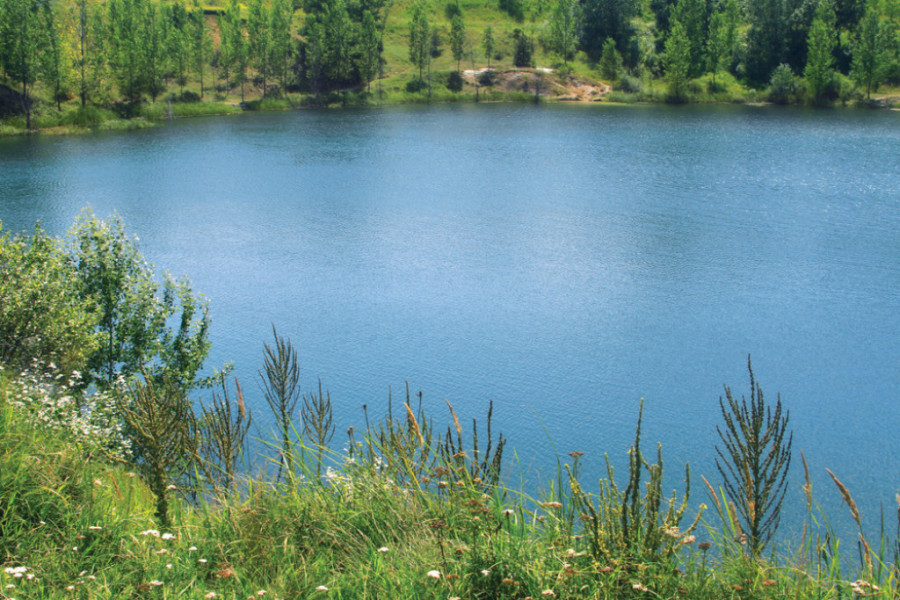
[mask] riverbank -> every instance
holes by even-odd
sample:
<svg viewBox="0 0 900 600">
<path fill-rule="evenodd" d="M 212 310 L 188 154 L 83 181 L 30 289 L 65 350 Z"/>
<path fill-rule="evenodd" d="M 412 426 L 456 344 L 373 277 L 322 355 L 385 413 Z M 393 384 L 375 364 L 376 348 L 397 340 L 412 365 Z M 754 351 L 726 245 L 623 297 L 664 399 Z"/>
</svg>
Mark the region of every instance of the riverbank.
<svg viewBox="0 0 900 600">
<path fill-rule="evenodd" d="M 288 94 L 275 98 L 262 98 L 258 92 L 249 86 L 245 101 L 238 96 L 225 96 L 215 101 L 200 101 L 196 94 L 169 95 L 169 99 L 108 107 L 94 106 L 65 106 L 60 110 L 47 104 L 34 116 L 32 130 L 26 129 L 24 115 L 0 118 L 0 138 L 37 133 L 47 135 L 71 135 L 94 131 L 131 130 L 148 128 L 170 119 L 205 116 L 223 116 L 243 113 L 354 106 L 380 106 L 433 103 L 517 102 L 521 103 L 546 102 L 650 104 L 672 103 L 683 104 L 775 104 L 768 100 L 766 92 L 746 88 L 728 75 L 721 75 L 714 84 L 708 75 L 694 81 L 689 96 L 676 102 L 669 97 L 665 82 L 660 80 L 626 80 L 615 86 L 583 75 L 541 67 L 530 69 L 473 69 L 462 71 L 462 89 L 453 92 L 440 82 L 447 74 L 437 74 L 433 86 L 410 92 L 397 77 L 375 82 L 368 90 L 345 90 L 317 96 L 305 94 Z M 900 109 L 900 90 L 889 89 L 868 101 L 857 99 L 831 103 L 832 107 Z"/>
<path fill-rule="evenodd" d="M 605 479 L 599 489 L 583 492 L 578 481 L 580 453 L 574 453 L 559 474 L 560 488 L 549 487 L 536 498 L 492 482 L 489 461 L 482 464 L 451 410 L 450 433 L 461 442 L 453 454 L 438 453 L 426 415 L 407 406 L 399 419 L 382 421 L 360 438 L 351 435 L 346 453 L 321 452 L 313 444 L 292 446 L 293 462 L 279 463 L 278 452 L 254 466 L 269 471 L 219 488 L 189 474 L 167 488 L 170 516 L 161 522 L 154 513 L 159 505 L 139 466 L 111 458 L 110 448 L 86 442 L 65 425 L 34 427 L 47 413 L 34 408 L 58 406 L 63 396 L 52 392 L 40 398 L 5 376 L 0 383 L 0 595 L 6 599 L 220 598 L 289 599 L 298 598 L 521 599 L 679 598 L 702 599 L 895 597 L 898 583 L 889 540 L 867 542 L 858 564 L 839 561 L 839 543 L 811 502 L 804 536 L 786 553 L 773 550 L 755 558 L 746 551 L 746 537 L 731 526 L 717 530 L 695 511 L 654 495 L 662 465 L 639 465 L 627 489 Z M 710 487 L 712 509 L 726 511 Z M 643 489 L 642 476 L 649 479 L 646 495 L 628 496 Z M 639 437 L 631 450 L 640 456 Z"/>
</svg>

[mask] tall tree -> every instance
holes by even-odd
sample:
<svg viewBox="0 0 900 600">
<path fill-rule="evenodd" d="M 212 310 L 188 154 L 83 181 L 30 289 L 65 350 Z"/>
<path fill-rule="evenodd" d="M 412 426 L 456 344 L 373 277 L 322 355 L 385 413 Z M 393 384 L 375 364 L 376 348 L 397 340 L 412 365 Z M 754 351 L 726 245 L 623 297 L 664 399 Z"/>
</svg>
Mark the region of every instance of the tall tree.
<svg viewBox="0 0 900 600">
<path fill-rule="evenodd" d="M 46 43 L 41 56 L 41 74 L 46 86 L 53 90 L 52 96 L 57 105 L 57 110 L 61 112 L 61 102 L 66 99 L 69 93 L 68 86 L 71 70 L 72 59 L 70 55 L 70 46 L 66 43 L 67 39 L 65 8 L 59 4 L 44 3 L 42 7 L 41 14 Z"/>
<path fill-rule="evenodd" d="M 632 18 L 638 14 L 639 6 L 636 0 L 580 0 L 581 12 L 580 16 L 579 45 L 592 60 L 599 60 L 602 53 L 602 45 L 607 37 L 613 38 L 617 47 L 629 66 L 634 66 L 636 58 L 630 51 L 631 41 L 634 34 L 634 29 L 631 23 Z"/>
<path fill-rule="evenodd" d="M 785 61 L 786 18 L 783 0 L 755 0 L 747 4 L 747 10 L 750 27 L 747 32 L 747 50 L 746 69 L 747 75 L 751 82 L 758 84 L 765 84 L 776 66 Z"/>
<path fill-rule="evenodd" d="M 678 100 L 685 99 L 685 86 L 689 79 L 691 64 L 691 42 L 688 38 L 685 27 L 675 18 L 671 25 L 669 36 L 665 45 L 665 52 L 664 63 L 672 97 Z"/>
<path fill-rule="evenodd" d="M 363 15 L 358 42 L 358 57 L 357 68 L 359 72 L 361 80 L 365 83 L 367 91 L 370 91 L 370 82 L 376 77 L 380 60 L 380 49 L 379 36 L 374 15 L 371 11 L 366 10 Z"/>
<path fill-rule="evenodd" d="M 86 106 L 89 96 L 98 90 L 102 76 L 103 55 L 102 44 L 104 38 L 103 31 L 102 14 L 98 5 L 88 3 L 88 0 L 76 0 L 69 17 L 73 24 L 73 34 L 75 47 L 74 56 L 75 83 L 82 108 Z"/>
<path fill-rule="evenodd" d="M 21 85 L 22 108 L 26 115 L 26 128 L 31 130 L 31 110 L 30 87 L 36 82 L 40 68 L 40 55 L 46 43 L 46 35 L 41 23 L 41 0 L 6 0 L 0 23 L 0 61 L 6 74 Z"/>
<path fill-rule="evenodd" d="M 212 41 L 209 34 L 204 11 L 198 0 L 192 0 L 192 5 L 190 13 L 190 35 L 191 63 L 199 81 L 201 101 L 204 96 L 204 73 L 211 56 L 213 48 Z"/>
<path fill-rule="evenodd" d="M 192 55 L 192 19 L 183 0 L 177 0 L 171 4 L 164 6 L 164 20 L 167 24 L 165 40 L 166 44 L 166 50 L 170 65 L 169 69 L 183 93 L 191 69 Z"/>
<path fill-rule="evenodd" d="M 730 58 L 730 53 L 727 47 L 727 39 L 728 33 L 725 13 L 717 11 L 712 14 L 710 21 L 706 48 L 707 70 L 712 73 L 712 81 L 715 85 L 716 76 Z"/>
<path fill-rule="evenodd" d="M 672 12 L 672 18 L 680 22 L 684 28 L 686 36 L 690 43 L 690 52 L 689 56 L 690 64 L 690 76 L 695 77 L 701 75 L 703 70 L 707 35 L 707 25 L 706 4 L 705 0 L 678 0 Z"/>
<path fill-rule="evenodd" d="M 244 102 L 244 88 L 248 59 L 247 43 L 244 32 L 240 6 L 236 0 L 230 0 L 220 18 L 220 31 L 221 43 L 220 48 L 221 62 L 227 85 L 240 84 L 241 101 Z M 229 83 L 229 74 L 233 76 Z"/>
<path fill-rule="evenodd" d="M 887 19 L 882 22 L 875 8 L 869 8 L 860 23 L 857 38 L 853 47 L 853 58 L 851 72 L 851 76 L 858 85 L 865 88 L 867 100 L 871 99 L 871 91 L 877 88 L 883 80 L 886 74 L 890 59 L 890 31 Z"/>
<path fill-rule="evenodd" d="M 834 26 L 834 13 L 827 0 L 822 0 L 816 12 L 816 16 L 810 29 L 808 41 L 807 63 L 804 70 L 804 74 L 812 101 L 816 103 L 821 102 L 827 89 L 833 80 L 835 72 L 833 68 L 834 60 L 833 53 L 837 43 L 837 38 Z"/>
<path fill-rule="evenodd" d="M 267 82 L 270 71 L 270 58 L 271 32 L 268 8 L 264 5 L 263 0 L 249 0 L 247 24 L 247 35 L 249 43 L 249 50 L 250 62 L 255 68 L 258 75 L 262 81 L 262 96 L 265 97 L 267 90 Z"/>
<path fill-rule="evenodd" d="M 344 0 L 331 0 L 326 5 L 322 20 L 323 30 L 323 47 L 325 72 L 330 84 L 345 84 L 350 76 L 352 67 L 352 52 L 354 45 L 353 27 Z"/>
<path fill-rule="evenodd" d="M 142 59 L 140 63 L 142 70 L 141 79 L 153 102 L 165 89 L 163 79 L 166 75 L 169 57 L 167 51 L 167 39 L 170 28 L 169 23 L 163 15 L 161 6 L 151 0 L 147 0 L 143 3 L 141 15 L 142 21 L 138 30 L 141 35 L 139 51 L 142 51 Z"/>
<path fill-rule="evenodd" d="M 423 81 L 423 71 L 429 59 L 428 48 L 430 37 L 430 27 L 423 7 L 421 3 L 417 3 L 413 6 L 413 10 L 409 25 L 409 43 L 408 45 L 410 62 L 419 69 L 419 81 Z"/>
<path fill-rule="evenodd" d="M 128 101 L 139 100 L 143 87 L 141 78 L 144 55 L 142 51 L 142 0 L 108 0 L 107 5 L 107 17 L 106 22 L 108 29 L 106 33 L 109 66 L 116 81 L 120 95 Z"/>
<path fill-rule="evenodd" d="M 461 15 L 456 13 L 451 20 L 450 41 L 451 52 L 457 63 L 457 72 L 460 72 L 460 63 L 465 51 L 466 35 L 466 31 L 465 24 Z"/>
<path fill-rule="evenodd" d="M 565 65 L 570 58 L 574 58 L 577 39 L 577 5 L 576 0 L 558 0 L 550 17 L 550 38 L 553 49 L 557 54 L 561 55 Z"/>
<path fill-rule="evenodd" d="M 484 30 L 482 38 L 482 47 L 488 63 L 488 67 L 490 70 L 490 62 L 494 51 L 495 41 L 493 34 L 492 28 L 489 24 Z"/>
<path fill-rule="evenodd" d="M 274 0 L 271 7 L 269 28 L 271 32 L 270 51 L 271 56 L 270 63 L 272 76 L 278 78 L 282 92 L 286 91 L 288 83 L 288 77 L 290 70 L 289 64 L 292 52 L 291 23 L 293 12 L 290 0 Z"/>
</svg>

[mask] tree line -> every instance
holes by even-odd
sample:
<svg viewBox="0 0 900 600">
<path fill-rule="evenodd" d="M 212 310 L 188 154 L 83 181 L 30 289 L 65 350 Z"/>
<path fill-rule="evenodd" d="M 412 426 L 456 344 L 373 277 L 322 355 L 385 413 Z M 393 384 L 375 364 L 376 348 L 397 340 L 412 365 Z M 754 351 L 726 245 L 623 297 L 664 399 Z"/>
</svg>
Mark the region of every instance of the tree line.
<svg viewBox="0 0 900 600">
<path fill-rule="evenodd" d="M 245 85 L 251 81 L 264 97 L 292 90 L 319 94 L 338 89 L 368 87 L 384 67 L 384 37 L 390 5 L 384 0 L 249 0 L 244 4 L 229 0 L 223 9 L 207 9 L 195 0 L 0 0 L 0 74 L 19 89 L 27 127 L 31 127 L 31 92 L 37 83 L 57 105 L 76 97 L 81 104 L 130 104 L 145 98 L 154 101 L 175 84 L 184 98 L 189 81 L 200 93 L 188 92 L 203 100 L 212 86 L 221 93 L 239 89 L 243 101 Z M 515 66 L 532 66 L 536 43 L 559 58 L 564 67 L 580 53 L 608 79 L 627 83 L 629 77 L 667 78 L 674 96 L 681 96 L 690 80 L 710 73 L 713 84 L 725 72 L 754 87 L 772 86 L 774 100 L 787 99 L 803 84 L 812 100 L 834 96 L 844 74 L 868 95 L 883 82 L 900 83 L 900 0 L 492 0 L 518 24 L 503 40 L 491 25 L 471 34 L 458 0 L 450 0 L 443 8 L 418 0 L 406 8 L 408 56 L 421 83 L 432 58 L 440 55 L 440 32 L 449 29 L 449 44 L 457 68 L 456 87 L 461 90 L 460 65 L 463 56 L 476 57 L 475 44 L 488 65 L 499 56 L 504 43 Z"/>
</svg>

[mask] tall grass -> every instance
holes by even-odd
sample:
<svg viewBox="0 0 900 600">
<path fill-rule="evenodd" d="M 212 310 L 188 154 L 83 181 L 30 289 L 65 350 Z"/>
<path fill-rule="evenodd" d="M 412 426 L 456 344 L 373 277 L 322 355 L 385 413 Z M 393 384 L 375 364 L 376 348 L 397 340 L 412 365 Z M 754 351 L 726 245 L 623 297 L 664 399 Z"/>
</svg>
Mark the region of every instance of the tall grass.
<svg viewBox="0 0 900 600">
<path fill-rule="evenodd" d="M 735 512 L 723 490 L 706 484 L 709 500 L 722 525 L 707 524 L 687 501 L 688 491 L 666 498 L 660 487 L 663 466 L 659 447 L 652 462 L 643 454 L 639 416 L 628 476 L 618 483 L 611 471 L 598 484 L 581 481 L 582 456 L 575 452 L 553 488 L 539 500 L 506 486 L 499 476 L 501 443 L 483 423 L 468 430 L 451 406 L 443 417 L 426 413 L 416 395 L 391 403 L 383 417 L 368 417 L 365 428 L 350 435 L 348 448 L 340 453 L 302 438 L 291 443 L 291 473 L 279 480 L 238 474 L 233 493 L 205 484 L 202 477 L 169 492 L 169 528 L 156 525 L 157 499 L 143 477 L 127 464 L 84 451 L 68 429 L 31 428 L 27 411 L 8 400 L 18 388 L 13 380 L 0 374 L 0 597 L 7 598 L 385 598 L 441 599 L 610 598 L 815 598 L 894 597 L 897 592 L 897 545 L 892 526 L 884 525 L 879 538 L 863 538 L 860 515 L 860 539 L 840 542 L 817 506 L 809 486 L 807 527 L 794 553 L 755 556 L 742 545 Z M 835 492 L 853 509 L 853 494 L 835 477 Z M 846 552 L 858 542 L 861 553 Z"/>
</svg>

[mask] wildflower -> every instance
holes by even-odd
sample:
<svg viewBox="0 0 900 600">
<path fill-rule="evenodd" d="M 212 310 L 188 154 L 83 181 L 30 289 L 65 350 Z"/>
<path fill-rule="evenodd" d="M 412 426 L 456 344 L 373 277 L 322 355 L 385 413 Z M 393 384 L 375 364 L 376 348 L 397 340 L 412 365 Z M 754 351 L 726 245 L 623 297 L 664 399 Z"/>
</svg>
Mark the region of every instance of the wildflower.
<svg viewBox="0 0 900 600">
<path fill-rule="evenodd" d="M 226 579 L 231 577 L 235 575 L 234 570 L 229 567 L 226 567 L 221 569 L 217 572 L 217 576 L 222 579 Z"/>
<path fill-rule="evenodd" d="M 101 530 L 104 528 L 100 526 L 91 526 L 90 525 L 89 530 Z"/>
<path fill-rule="evenodd" d="M 555 591 L 554 593 L 552 589 L 547 589 L 542 591 L 542 596 L 549 597 L 554 597 L 556 596 Z"/>
<path fill-rule="evenodd" d="M 149 585 L 156 587 L 162 586 L 163 584 L 164 583 L 158 580 L 153 580 L 149 582 Z"/>
<path fill-rule="evenodd" d="M 573 459 L 577 459 L 584 455 L 584 451 L 574 451 L 569 453 L 569 454 Z"/>
<path fill-rule="evenodd" d="M 75 588 L 75 586 L 73 585 L 69 585 L 65 588 L 69 591 L 73 591 Z"/>
<path fill-rule="evenodd" d="M 266 590 L 262 589 L 262 590 L 257 591 L 256 595 L 258 596 L 262 596 L 266 594 L 267 593 Z"/>
<path fill-rule="evenodd" d="M 553 501 L 549 502 L 544 502 L 540 503 L 541 506 L 545 508 L 549 508 L 558 509 L 562 508 L 562 503 L 556 501 Z"/>
<path fill-rule="evenodd" d="M 426 573 L 426 575 L 431 578 L 438 579 L 442 576 L 441 575 L 440 571 L 436 570 L 432 570 Z"/>
<path fill-rule="evenodd" d="M 164 533 L 161 535 L 161 539 L 166 540 L 171 540 L 175 539 L 175 535 L 171 533 Z"/>
<path fill-rule="evenodd" d="M 486 569 L 485 570 L 481 570 L 481 574 L 484 576 L 488 576 L 490 573 L 490 571 Z"/>
<path fill-rule="evenodd" d="M 460 597 L 449 597 L 448 600 L 461 600 Z"/>
<path fill-rule="evenodd" d="M 154 529 L 150 529 L 140 532 L 140 535 L 145 536 L 159 537 L 160 535 L 159 531 Z"/>
<path fill-rule="evenodd" d="M 770 579 L 765 579 L 762 583 L 763 586 L 768 587 L 775 585 L 776 583 L 774 580 Z"/>
<path fill-rule="evenodd" d="M 10 590 L 15 589 L 16 586 L 13 584 L 7 584 L 4 589 Z"/>
<path fill-rule="evenodd" d="M 170 563 L 168 564 L 166 564 L 166 569 L 171 569 L 173 565 Z"/>
<path fill-rule="evenodd" d="M 329 588 L 323 585 L 320 585 L 315 588 L 316 591 L 323 591 L 327 592 L 329 589 Z"/>
<path fill-rule="evenodd" d="M 199 563 L 204 564 L 208 562 L 207 559 L 201 558 L 202 559 L 198 559 L 198 561 Z"/>
<path fill-rule="evenodd" d="M 164 548 L 154 552 L 154 554 L 160 555 L 167 554 L 168 552 L 168 550 Z"/>
<path fill-rule="evenodd" d="M 509 516 L 516 514 L 514 509 L 505 509 L 503 512 L 504 515 Z"/>
<path fill-rule="evenodd" d="M 197 547 L 193 546 L 192 546 L 187 550 L 190 552 L 196 551 L 198 550 Z"/>
<path fill-rule="evenodd" d="M 377 552 L 382 553 L 386 553 L 390 550 L 386 547 L 380 547 L 377 551 Z"/>
<path fill-rule="evenodd" d="M 177 486 L 171 484 L 166 487 L 166 491 L 177 490 Z"/>
<path fill-rule="evenodd" d="M 633 584 L 632 585 L 632 589 L 642 592 L 648 592 L 649 588 L 640 583 L 635 583 Z"/>
<path fill-rule="evenodd" d="M 688 535 L 683 538 L 682 541 L 683 544 L 691 544 L 695 542 L 696 540 L 696 536 L 694 535 Z"/>
<path fill-rule="evenodd" d="M 712 543 L 707 541 L 706 542 L 702 542 L 698 544 L 698 548 L 702 551 L 706 552 L 708 550 L 712 547 Z"/>
<path fill-rule="evenodd" d="M 668 536 L 675 538 L 680 537 L 680 531 L 677 526 L 673 526 L 665 528 L 663 532 Z"/>
<path fill-rule="evenodd" d="M 217 595 L 216 593 L 211 591 L 206 594 L 205 594 L 204 598 L 208 599 L 212 599 L 217 597 Z"/>
</svg>

